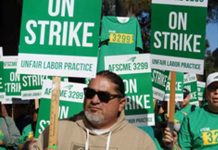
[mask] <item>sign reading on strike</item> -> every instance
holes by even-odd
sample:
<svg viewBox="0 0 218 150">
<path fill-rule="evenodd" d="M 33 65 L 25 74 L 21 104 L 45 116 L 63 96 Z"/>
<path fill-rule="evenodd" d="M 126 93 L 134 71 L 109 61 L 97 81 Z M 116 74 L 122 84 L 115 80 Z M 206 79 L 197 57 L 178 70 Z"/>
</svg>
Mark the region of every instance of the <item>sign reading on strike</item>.
<svg viewBox="0 0 218 150">
<path fill-rule="evenodd" d="M 56 76 L 79 77 L 94 77 L 96 73 L 98 46 L 101 6 L 101 0 L 77 0 L 79 1 L 71 0 L 33 0 L 29 1 L 23 1 L 23 8 L 20 40 L 19 57 L 17 71 L 22 74 L 32 74 Z"/>
<path fill-rule="evenodd" d="M 158 69 L 163 69 L 172 71 L 187 72 L 199 74 L 203 74 L 204 63 L 205 45 L 205 33 L 207 10 L 207 0 L 169 0 L 165 1 L 161 0 L 152 0 L 152 16 L 151 43 L 152 63 L 152 67 Z"/>
</svg>

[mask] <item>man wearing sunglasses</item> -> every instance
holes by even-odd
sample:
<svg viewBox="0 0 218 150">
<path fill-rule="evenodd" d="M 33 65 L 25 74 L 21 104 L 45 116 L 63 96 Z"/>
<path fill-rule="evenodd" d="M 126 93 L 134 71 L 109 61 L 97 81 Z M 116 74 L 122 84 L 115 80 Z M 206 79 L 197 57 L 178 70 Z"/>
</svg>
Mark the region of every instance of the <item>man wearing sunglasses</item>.
<svg viewBox="0 0 218 150">
<path fill-rule="evenodd" d="M 205 97 L 208 103 L 209 104 L 205 105 L 201 108 L 197 109 L 189 114 L 185 117 L 181 126 L 181 128 L 178 135 L 178 143 L 182 150 L 190 149 L 194 149 L 213 150 L 218 149 L 218 142 L 217 138 L 218 132 L 218 72 L 216 72 L 208 75 L 206 83 L 206 86 Z M 165 136 L 163 140 L 167 143 L 176 143 L 177 139 L 177 135 L 174 131 L 173 134 L 166 128 L 165 132 Z"/>
<path fill-rule="evenodd" d="M 87 88 L 84 89 L 84 111 L 75 118 L 63 121 L 59 121 L 58 130 L 58 145 L 57 149 L 64 150 L 152 150 L 156 149 L 154 143 L 150 137 L 143 131 L 132 125 L 125 119 L 124 110 L 125 104 L 126 102 L 124 84 L 121 78 L 117 75 L 109 71 L 103 71 L 98 73 L 96 77 L 91 80 Z M 48 134 L 48 130 L 44 130 L 46 131 L 41 135 L 37 144 L 40 149 L 44 149 L 48 147 L 47 142 Z"/>
</svg>

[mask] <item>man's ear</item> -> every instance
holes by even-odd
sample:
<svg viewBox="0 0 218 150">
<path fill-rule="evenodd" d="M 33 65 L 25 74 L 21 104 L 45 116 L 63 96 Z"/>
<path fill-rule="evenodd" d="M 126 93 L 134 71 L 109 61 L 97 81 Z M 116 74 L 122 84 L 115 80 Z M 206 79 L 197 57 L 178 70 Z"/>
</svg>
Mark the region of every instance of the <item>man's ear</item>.
<svg viewBox="0 0 218 150">
<path fill-rule="evenodd" d="M 123 108 L 124 109 L 126 102 L 126 97 L 122 98 L 119 100 L 119 112 L 122 112 Z"/>
</svg>

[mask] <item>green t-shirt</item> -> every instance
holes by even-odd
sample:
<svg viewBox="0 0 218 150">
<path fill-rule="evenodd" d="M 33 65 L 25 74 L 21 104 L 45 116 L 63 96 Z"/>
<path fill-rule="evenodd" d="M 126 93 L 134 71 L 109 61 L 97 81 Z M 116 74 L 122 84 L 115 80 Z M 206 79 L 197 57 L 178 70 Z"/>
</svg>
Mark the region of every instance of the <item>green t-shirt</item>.
<svg viewBox="0 0 218 150">
<path fill-rule="evenodd" d="M 190 149 L 194 149 L 199 150 L 197 149 L 212 150 L 217 150 L 218 148 L 218 114 L 213 113 L 208 111 L 208 106 L 204 106 L 203 108 L 196 109 L 195 111 L 191 113 L 186 117 L 184 119 L 178 136 L 179 144 L 182 149 L 183 150 Z"/>
<path fill-rule="evenodd" d="M 2 130 L 0 128 L 0 141 L 3 141 L 4 139 L 4 134 Z M 0 146 L 0 150 L 7 150 L 5 148 Z M 1 126 L 1 121 L 0 124 Z"/>
<path fill-rule="evenodd" d="M 2 141 L 4 138 L 4 134 L 2 130 L 0 128 L 0 140 Z"/>
<path fill-rule="evenodd" d="M 145 132 L 151 137 L 155 144 L 157 150 L 162 150 L 162 149 L 157 139 L 155 138 L 153 128 L 149 126 L 139 126 L 139 128 L 143 130 Z"/>
<path fill-rule="evenodd" d="M 199 107 L 192 105 L 188 104 L 188 105 L 180 110 L 177 110 L 175 114 L 175 118 L 174 116 L 175 120 L 175 124 L 176 123 L 182 124 L 182 122 L 185 116 L 187 116 L 190 112 L 195 110 L 195 109 Z M 194 108 L 195 106 L 194 110 L 191 110 L 193 106 Z"/>
<path fill-rule="evenodd" d="M 0 139 L 4 142 L 4 146 L 0 146 L 0 150 L 3 150 L 8 149 L 14 147 L 15 149 L 17 148 L 18 140 L 20 136 L 19 130 L 17 128 L 14 121 L 11 117 L 7 116 L 3 117 L 0 117 Z"/>
<path fill-rule="evenodd" d="M 101 37 L 100 41 L 104 43 L 105 44 L 101 45 L 99 54 L 98 59 L 98 71 L 104 70 L 104 57 L 107 56 L 117 55 L 132 54 L 138 54 L 137 47 L 141 49 L 143 48 L 140 27 L 138 21 L 135 17 L 124 18 L 123 20 L 127 19 L 127 21 L 122 23 L 122 19 L 118 19 L 118 17 L 112 16 L 104 16 L 102 20 L 102 24 Z"/>
<path fill-rule="evenodd" d="M 21 144 L 25 143 L 28 139 L 33 138 L 34 135 L 33 132 L 31 124 L 28 125 L 23 129 L 22 134 L 19 139 L 19 144 Z"/>
</svg>

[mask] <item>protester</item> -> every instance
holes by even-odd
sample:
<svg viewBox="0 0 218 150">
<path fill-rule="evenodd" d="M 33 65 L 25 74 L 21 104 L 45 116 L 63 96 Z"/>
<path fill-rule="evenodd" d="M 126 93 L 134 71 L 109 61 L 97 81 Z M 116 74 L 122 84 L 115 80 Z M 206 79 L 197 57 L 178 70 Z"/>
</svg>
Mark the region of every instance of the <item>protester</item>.
<svg viewBox="0 0 218 150">
<path fill-rule="evenodd" d="M 34 138 L 36 126 L 38 115 L 38 109 L 35 109 L 32 114 L 32 122 L 28 125 L 25 127 L 24 128 L 21 135 L 19 139 L 19 149 L 21 149 L 25 148 L 24 145 L 25 147 L 24 143 L 29 140 L 32 140 Z"/>
<path fill-rule="evenodd" d="M 5 107 L 4 105 L 0 103 L 1 106 L 0 107 L 1 111 L 0 109 L 0 150 L 6 150 L 10 149 L 17 148 L 18 142 L 20 135 L 19 131 L 16 126 L 14 120 L 10 117 L 9 117 Z"/>
<path fill-rule="evenodd" d="M 203 149 L 205 150 L 218 149 L 218 143 L 217 138 L 218 128 L 217 123 L 218 125 L 218 72 L 214 72 L 216 73 L 212 73 L 207 77 L 206 86 L 205 97 L 208 101 L 207 105 L 206 105 L 201 108 L 197 109 L 184 118 L 178 137 L 178 143 L 180 147 L 182 150 L 191 149 Z M 168 143 L 172 143 L 176 146 L 177 136 L 176 132 L 171 133 L 168 128 L 165 131 L 165 135 L 163 139 L 163 140 L 166 144 Z"/>
<path fill-rule="evenodd" d="M 167 123 L 167 119 L 168 119 L 167 115 L 168 103 L 167 101 L 163 101 L 155 100 L 156 104 L 155 102 L 155 126 L 153 127 L 154 131 L 154 134 L 156 138 L 160 144 L 161 147 L 165 146 L 164 145 L 162 141 L 163 134 L 165 127 L 166 129 Z"/>
<path fill-rule="evenodd" d="M 178 101 L 179 107 L 180 110 L 187 107 L 187 106 L 191 106 L 189 102 L 190 102 L 191 94 L 190 96 L 190 91 L 188 89 L 184 88 L 183 89 L 183 100 L 182 101 Z"/>
<path fill-rule="evenodd" d="M 124 109 L 126 101 L 124 93 L 124 84 L 122 80 L 119 76 L 114 73 L 107 71 L 102 71 L 97 74 L 96 78 L 92 79 L 89 84 L 87 88 L 84 89 L 85 98 L 84 101 L 84 112 L 79 115 L 75 121 L 65 120 L 59 121 L 58 130 L 58 144 L 57 149 L 86 149 L 84 150 L 93 149 L 103 149 L 110 150 L 108 149 L 131 150 L 143 150 L 147 149 L 151 150 L 156 149 L 154 143 L 150 137 L 144 132 L 128 122 L 125 118 Z M 50 146 L 48 146 L 48 127 L 40 136 L 38 141 L 31 146 L 36 147 L 40 149 L 45 149 Z"/>
<path fill-rule="evenodd" d="M 29 105 L 23 104 L 15 104 L 11 105 L 13 106 L 13 117 L 17 127 L 21 134 L 23 131 L 24 127 L 26 127 L 29 123 L 30 125 L 32 118 L 31 120 L 30 109 L 30 105 L 28 104 Z M 18 100 L 22 101 L 19 99 L 18 99 Z"/>
<path fill-rule="evenodd" d="M 182 124 L 184 117 L 188 115 L 189 113 L 194 111 L 197 108 L 199 108 L 195 105 L 191 105 L 190 102 L 191 97 L 190 92 L 190 91 L 185 88 L 183 90 L 183 101 L 179 101 L 177 102 L 178 106 L 177 104 L 177 109 L 175 113 L 174 125 L 174 129 L 178 132 L 179 132 L 181 124 Z"/>
</svg>

